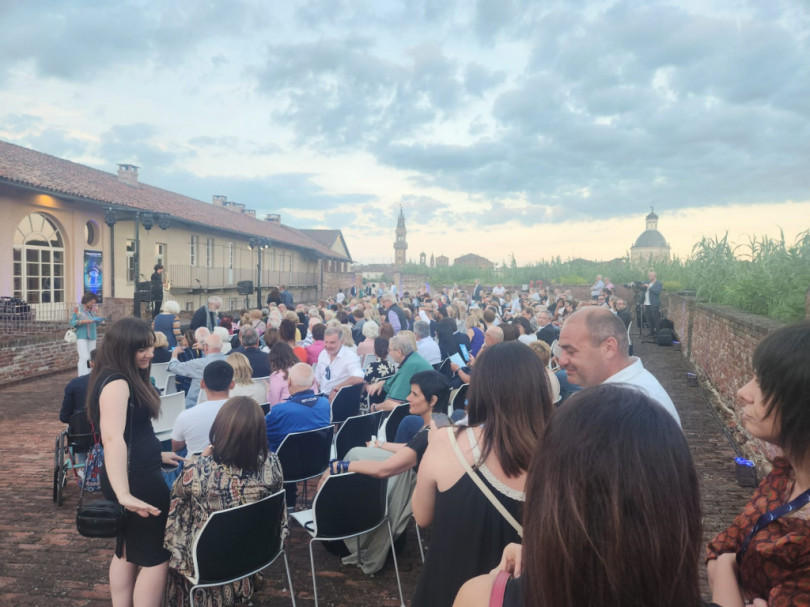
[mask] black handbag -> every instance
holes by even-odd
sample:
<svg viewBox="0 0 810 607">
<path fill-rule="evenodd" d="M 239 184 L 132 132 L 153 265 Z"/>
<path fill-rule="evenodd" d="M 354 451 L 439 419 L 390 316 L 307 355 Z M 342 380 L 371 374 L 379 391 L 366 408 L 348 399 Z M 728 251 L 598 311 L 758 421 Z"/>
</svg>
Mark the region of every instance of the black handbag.
<svg viewBox="0 0 810 607">
<path fill-rule="evenodd" d="M 85 537 L 98 538 L 106 538 L 117 537 L 124 529 L 125 509 L 115 501 L 107 500 L 93 500 L 84 504 L 80 503 L 77 513 L 76 524 L 79 534 Z"/>
<path fill-rule="evenodd" d="M 92 538 L 109 538 L 116 537 L 123 532 L 125 521 L 125 508 L 115 501 L 109 500 L 94 500 L 84 503 L 85 483 L 83 478 L 81 495 L 77 509 L 76 526 L 80 535 Z M 129 471 L 130 459 L 130 445 L 132 441 L 132 428 L 134 421 L 130 416 L 130 439 L 127 449 L 127 471 Z M 134 404 L 130 398 L 129 403 L 130 415 L 134 408 Z"/>
</svg>

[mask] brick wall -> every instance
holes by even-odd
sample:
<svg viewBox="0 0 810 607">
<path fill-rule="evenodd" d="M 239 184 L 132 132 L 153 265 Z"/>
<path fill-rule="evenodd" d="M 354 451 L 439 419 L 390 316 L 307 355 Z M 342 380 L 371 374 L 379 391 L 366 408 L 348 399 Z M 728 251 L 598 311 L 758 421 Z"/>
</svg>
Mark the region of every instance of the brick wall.
<svg viewBox="0 0 810 607">
<path fill-rule="evenodd" d="M 746 456 L 756 462 L 760 473 L 766 472 L 769 467 L 767 461 L 779 453 L 774 446 L 755 439 L 746 432 L 740 422 L 741 409 L 736 398 L 736 391 L 752 378 L 752 355 L 758 343 L 765 335 L 785 325 L 776 321 L 723 306 L 717 306 L 698 303 L 695 299 L 665 292 L 662 296 L 662 312 L 673 321 L 680 342 L 683 355 L 693 363 L 699 375 L 703 387 L 714 394 L 713 405 Z"/>
<path fill-rule="evenodd" d="M 78 360 L 77 350 L 75 344 L 69 344 L 63 341 L 60 335 L 60 340 L 28 345 L 5 347 L 0 350 L 0 385 L 12 383 L 25 379 L 76 368 Z"/>
</svg>

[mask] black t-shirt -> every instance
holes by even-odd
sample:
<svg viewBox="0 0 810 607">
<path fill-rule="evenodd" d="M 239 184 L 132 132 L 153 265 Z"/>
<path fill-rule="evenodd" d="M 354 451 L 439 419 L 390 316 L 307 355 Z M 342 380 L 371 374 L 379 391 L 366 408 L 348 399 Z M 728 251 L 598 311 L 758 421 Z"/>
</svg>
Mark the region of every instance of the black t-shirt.
<svg viewBox="0 0 810 607">
<path fill-rule="evenodd" d="M 422 458 L 428 446 L 428 437 L 429 427 L 425 427 L 410 439 L 406 444 L 407 447 L 415 451 L 417 456 L 417 461 L 416 468 L 418 469 Z"/>
</svg>

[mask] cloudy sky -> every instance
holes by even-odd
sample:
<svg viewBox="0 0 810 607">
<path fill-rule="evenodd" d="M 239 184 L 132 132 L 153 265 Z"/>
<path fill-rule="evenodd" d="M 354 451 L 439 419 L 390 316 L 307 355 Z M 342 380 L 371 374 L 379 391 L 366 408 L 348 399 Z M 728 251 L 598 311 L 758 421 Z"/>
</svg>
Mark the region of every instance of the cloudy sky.
<svg viewBox="0 0 810 607">
<path fill-rule="evenodd" d="M 262 0 L 117 0 L 0 2 L 0 138 L 114 173 L 117 162 L 139 164 L 141 181 L 208 201 L 217 193 L 263 213 L 281 212 L 283 222 L 298 227 L 342 228 L 354 259 L 363 263 L 393 260 L 393 232 L 400 205 L 405 209 L 410 257 L 477 252 L 499 263 L 513 253 L 520 264 L 556 255 L 608 259 L 625 254 L 644 226 L 644 216 L 654 205 L 663 234 L 682 257 L 701 236 L 728 233 L 733 241 L 744 242 L 749 234 L 776 234 L 781 226 L 789 238 L 810 226 L 810 7 L 806 0 L 567 0 L 563 1 L 493 0 L 317 0 L 282 3 Z"/>
</svg>

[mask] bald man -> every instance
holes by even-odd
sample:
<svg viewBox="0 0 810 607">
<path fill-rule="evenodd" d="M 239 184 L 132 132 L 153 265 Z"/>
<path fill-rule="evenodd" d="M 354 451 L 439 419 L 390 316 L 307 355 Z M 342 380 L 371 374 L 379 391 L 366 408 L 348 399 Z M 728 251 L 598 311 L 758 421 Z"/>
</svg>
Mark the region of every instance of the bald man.
<svg viewBox="0 0 810 607">
<path fill-rule="evenodd" d="M 566 321 L 561 331 L 558 346 L 560 353 L 557 357 L 561 367 L 566 370 L 568 381 L 584 388 L 605 383 L 622 383 L 632 385 L 639 388 L 662 405 L 680 425 L 679 416 L 670 397 L 655 377 L 646 370 L 638 357 L 630 357 L 626 328 L 621 320 L 607 308 L 589 306 L 576 311 Z"/>
</svg>

